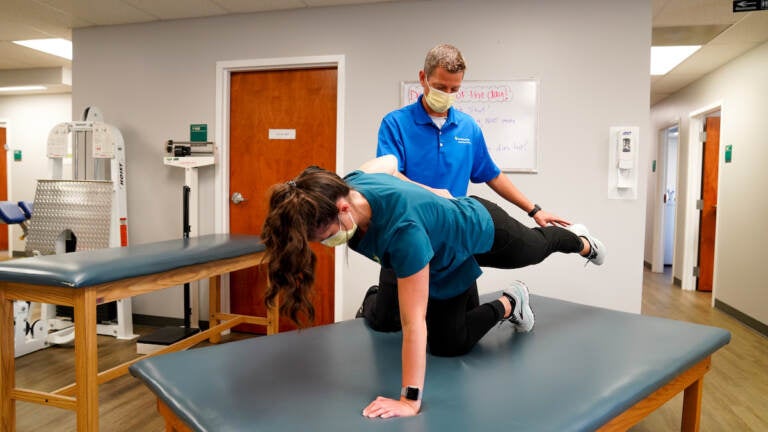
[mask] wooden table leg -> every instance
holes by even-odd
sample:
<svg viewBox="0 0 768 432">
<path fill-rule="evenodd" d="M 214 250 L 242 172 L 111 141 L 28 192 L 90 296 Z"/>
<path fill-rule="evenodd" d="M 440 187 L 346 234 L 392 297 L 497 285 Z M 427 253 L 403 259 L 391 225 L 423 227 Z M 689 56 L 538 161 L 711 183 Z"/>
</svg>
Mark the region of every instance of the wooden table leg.
<svg viewBox="0 0 768 432">
<path fill-rule="evenodd" d="M 158 399 L 157 403 L 158 411 L 165 420 L 165 432 L 191 432 L 191 429 L 182 422 L 168 406 Z"/>
<path fill-rule="evenodd" d="M 701 409 L 703 390 L 703 376 L 686 388 L 684 392 L 683 407 L 681 431 L 686 432 L 698 432 L 700 427 Z"/>
<path fill-rule="evenodd" d="M 214 315 L 221 312 L 221 276 L 218 275 L 213 277 L 209 278 L 209 328 L 213 328 L 221 322 Z M 209 342 L 213 344 L 218 344 L 221 340 L 221 333 L 214 333 L 209 337 Z"/>
<path fill-rule="evenodd" d="M 0 407 L 0 431 L 5 432 L 10 432 L 15 431 L 15 402 L 11 397 L 11 393 L 15 385 L 15 361 L 14 357 L 15 351 L 14 321 L 13 310 L 13 301 L 7 298 L 4 292 L 0 290 Z"/>
<path fill-rule="evenodd" d="M 98 416 L 98 361 L 96 291 L 90 288 L 79 288 L 75 296 L 74 313 L 75 338 L 74 343 L 75 359 L 76 405 L 77 428 L 78 432 L 97 432 L 99 427 Z"/>
<path fill-rule="evenodd" d="M 279 333 L 279 305 L 280 297 L 279 295 L 275 297 L 274 303 L 272 307 L 267 306 L 266 314 L 268 319 L 267 331 L 267 335 L 271 335 Z"/>
</svg>

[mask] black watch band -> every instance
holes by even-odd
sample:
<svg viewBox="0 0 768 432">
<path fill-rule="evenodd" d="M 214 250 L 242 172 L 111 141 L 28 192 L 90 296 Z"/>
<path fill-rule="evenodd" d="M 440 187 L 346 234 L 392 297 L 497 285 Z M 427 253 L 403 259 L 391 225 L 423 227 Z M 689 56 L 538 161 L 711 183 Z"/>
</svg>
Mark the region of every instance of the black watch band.
<svg viewBox="0 0 768 432">
<path fill-rule="evenodd" d="M 421 393 L 422 393 L 420 388 L 415 386 L 406 386 L 401 388 L 401 396 L 404 396 L 406 400 L 417 401 L 421 401 Z"/>
<path fill-rule="evenodd" d="M 534 207 L 528 214 L 529 217 L 534 217 L 536 213 L 540 211 L 541 209 L 541 207 L 537 204 L 535 204 Z"/>
</svg>

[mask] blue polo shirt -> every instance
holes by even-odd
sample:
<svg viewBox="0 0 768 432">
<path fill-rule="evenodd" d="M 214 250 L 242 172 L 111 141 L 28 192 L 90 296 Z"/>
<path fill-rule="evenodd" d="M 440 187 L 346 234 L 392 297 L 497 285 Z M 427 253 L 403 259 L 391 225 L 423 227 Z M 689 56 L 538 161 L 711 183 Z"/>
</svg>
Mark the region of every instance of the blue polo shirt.
<svg viewBox="0 0 768 432">
<path fill-rule="evenodd" d="M 430 264 L 429 293 L 430 297 L 441 299 L 451 298 L 466 291 L 482 272 L 474 258 L 475 254 L 486 252 L 492 247 L 495 231 L 493 222 L 489 213 L 477 200 L 465 197 L 454 199 L 443 198 L 417 185 L 399 179 L 387 174 L 368 174 L 356 171 L 344 177 L 346 182 L 365 197 L 371 208 L 372 216 L 367 230 L 361 237 L 357 235 L 349 244 L 350 248 L 394 271 L 399 278 L 411 276 Z"/>
<path fill-rule="evenodd" d="M 422 105 L 422 94 L 416 102 L 386 115 L 382 121 L 378 135 L 377 157 L 392 153 L 398 160 L 398 170 L 411 180 L 436 188 L 448 189 L 454 197 L 466 196 L 469 181 L 476 183 L 484 183 L 493 179 L 500 174 L 500 170 L 490 156 L 481 129 L 472 117 L 452 107 L 448 111 L 446 122 L 441 129 L 436 126 Z"/>
</svg>

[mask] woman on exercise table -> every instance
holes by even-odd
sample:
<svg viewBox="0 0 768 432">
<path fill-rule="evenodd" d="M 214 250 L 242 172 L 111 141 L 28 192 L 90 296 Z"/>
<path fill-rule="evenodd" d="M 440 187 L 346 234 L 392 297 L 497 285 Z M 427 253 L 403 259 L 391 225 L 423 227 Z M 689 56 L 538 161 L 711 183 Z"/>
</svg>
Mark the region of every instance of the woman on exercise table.
<svg viewBox="0 0 768 432">
<path fill-rule="evenodd" d="M 363 416 L 384 418 L 416 415 L 420 410 L 424 384 L 427 348 L 435 356 L 457 356 L 467 353 L 497 322 L 508 321 L 517 331 L 528 332 L 533 328 L 534 318 L 526 285 L 519 281 L 512 282 L 498 299 L 479 305 L 476 280 L 481 273 L 480 267 L 517 268 L 538 263 L 554 252 L 578 253 L 599 266 L 605 258 L 605 247 L 583 226 L 528 228 L 511 217 L 498 206 L 479 197 L 449 198 L 442 193 L 396 177 L 397 161 L 393 156 L 383 156 L 366 163 L 343 179 L 334 173 L 317 167 L 309 167 L 293 180 L 272 186 L 269 211 L 261 234 L 268 254 L 269 284 L 266 295 L 267 304 L 273 304 L 279 293 L 281 313 L 300 324 L 300 314 L 313 321 L 314 310 L 309 298 L 314 280 L 315 257 L 308 242 L 318 242 L 331 247 L 344 244 L 396 273 L 402 326 L 402 372 L 401 395 L 399 399 L 379 397 L 363 409 Z"/>
</svg>

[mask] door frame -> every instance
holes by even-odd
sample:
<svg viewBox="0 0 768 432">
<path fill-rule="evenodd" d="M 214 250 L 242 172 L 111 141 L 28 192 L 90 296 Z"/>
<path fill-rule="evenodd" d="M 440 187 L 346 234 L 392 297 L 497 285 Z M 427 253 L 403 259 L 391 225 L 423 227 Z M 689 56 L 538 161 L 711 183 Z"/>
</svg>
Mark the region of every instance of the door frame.
<svg viewBox="0 0 768 432">
<path fill-rule="evenodd" d="M 657 161 L 657 179 L 654 210 L 654 220 L 653 243 L 651 262 L 651 271 L 655 273 L 662 273 L 664 270 L 664 234 L 665 230 L 664 225 L 666 209 L 663 202 L 663 197 L 665 193 L 667 174 L 667 160 L 668 132 L 670 128 L 678 126 L 678 138 L 680 135 L 680 118 L 678 118 L 658 130 Z M 675 257 L 677 253 L 677 241 L 676 236 L 678 223 L 675 223 L 675 234 L 673 234 L 673 255 L 672 274 L 674 274 L 675 266 Z M 678 168 L 680 165 L 680 139 L 678 139 Z M 680 179 L 678 175 L 677 183 L 679 188 Z"/>
<path fill-rule="evenodd" d="M 0 118 L 0 128 L 4 128 L 6 132 L 6 141 L 5 148 L 0 150 L 6 152 L 6 184 L 7 188 L 6 195 L 8 201 L 13 201 L 12 186 L 12 155 L 7 154 L 11 148 L 10 144 L 11 142 L 11 131 L 10 120 L 6 118 Z M 15 242 L 17 236 L 14 233 L 14 225 L 7 225 L 6 227 L 8 234 L 8 256 L 12 257 L 16 245 Z"/>
<path fill-rule="evenodd" d="M 701 196 L 702 163 L 703 153 L 703 143 L 700 139 L 700 134 L 704 129 L 705 118 L 712 113 L 719 112 L 723 118 L 724 105 L 721 100 L 689 113 L 687 174 L 686 180 L 685 223 L 682 278 L 681 283 L 682 289 L 692 291 L 696 289 L 697 278 L 693 274 L 693 269 L 698 263 L 699 231 L 700 226 L 699 219 L 699 212 L 696 208 L 696 202 Z M 713 306 L 717 287 L 716 281 L 717 264 L 713 271 L 713 287 L 711 299 Z M 720 222 L 719 217 L 716 223 L 715 246 L 715 259 L 717 256 L 719 230 L 718 226 Z M 721 155 L 718 155 L 718 164 L 722 165 Z M 722 126 L 721 128 L 720 141 L 723 142 Z M 718 180 L 718 193 L 721 184 Z"/>
<path fill-rule="evenodd" d="M 217 233 L 229 233 L 229 169 L 229 124 L 230 77 L 233 72 L 277 70 L 305 69 L 319 67 L 336 67 L 337 71 L 336 146 L 336 172 L 340 174 L 345 172 L 343 163 L 344 138 L 345 86 L 345 55 L 327 55 L 325 56 L 312 56 L 252 59 L 229 61 L 216 62 L 216 102 L 215 145 L 218 154 L 214 177 L 214 226 Z M 334 274 L 334 321 L 340 321 L 343 309 L 342 271 L 343 248 L 334 248 L 335 257 Z M 229 275 L 223 275 L 221 283 L 222 303 L 223 312 L 229 312 L 230 293 L 229 288 Z"/>
</svg>

